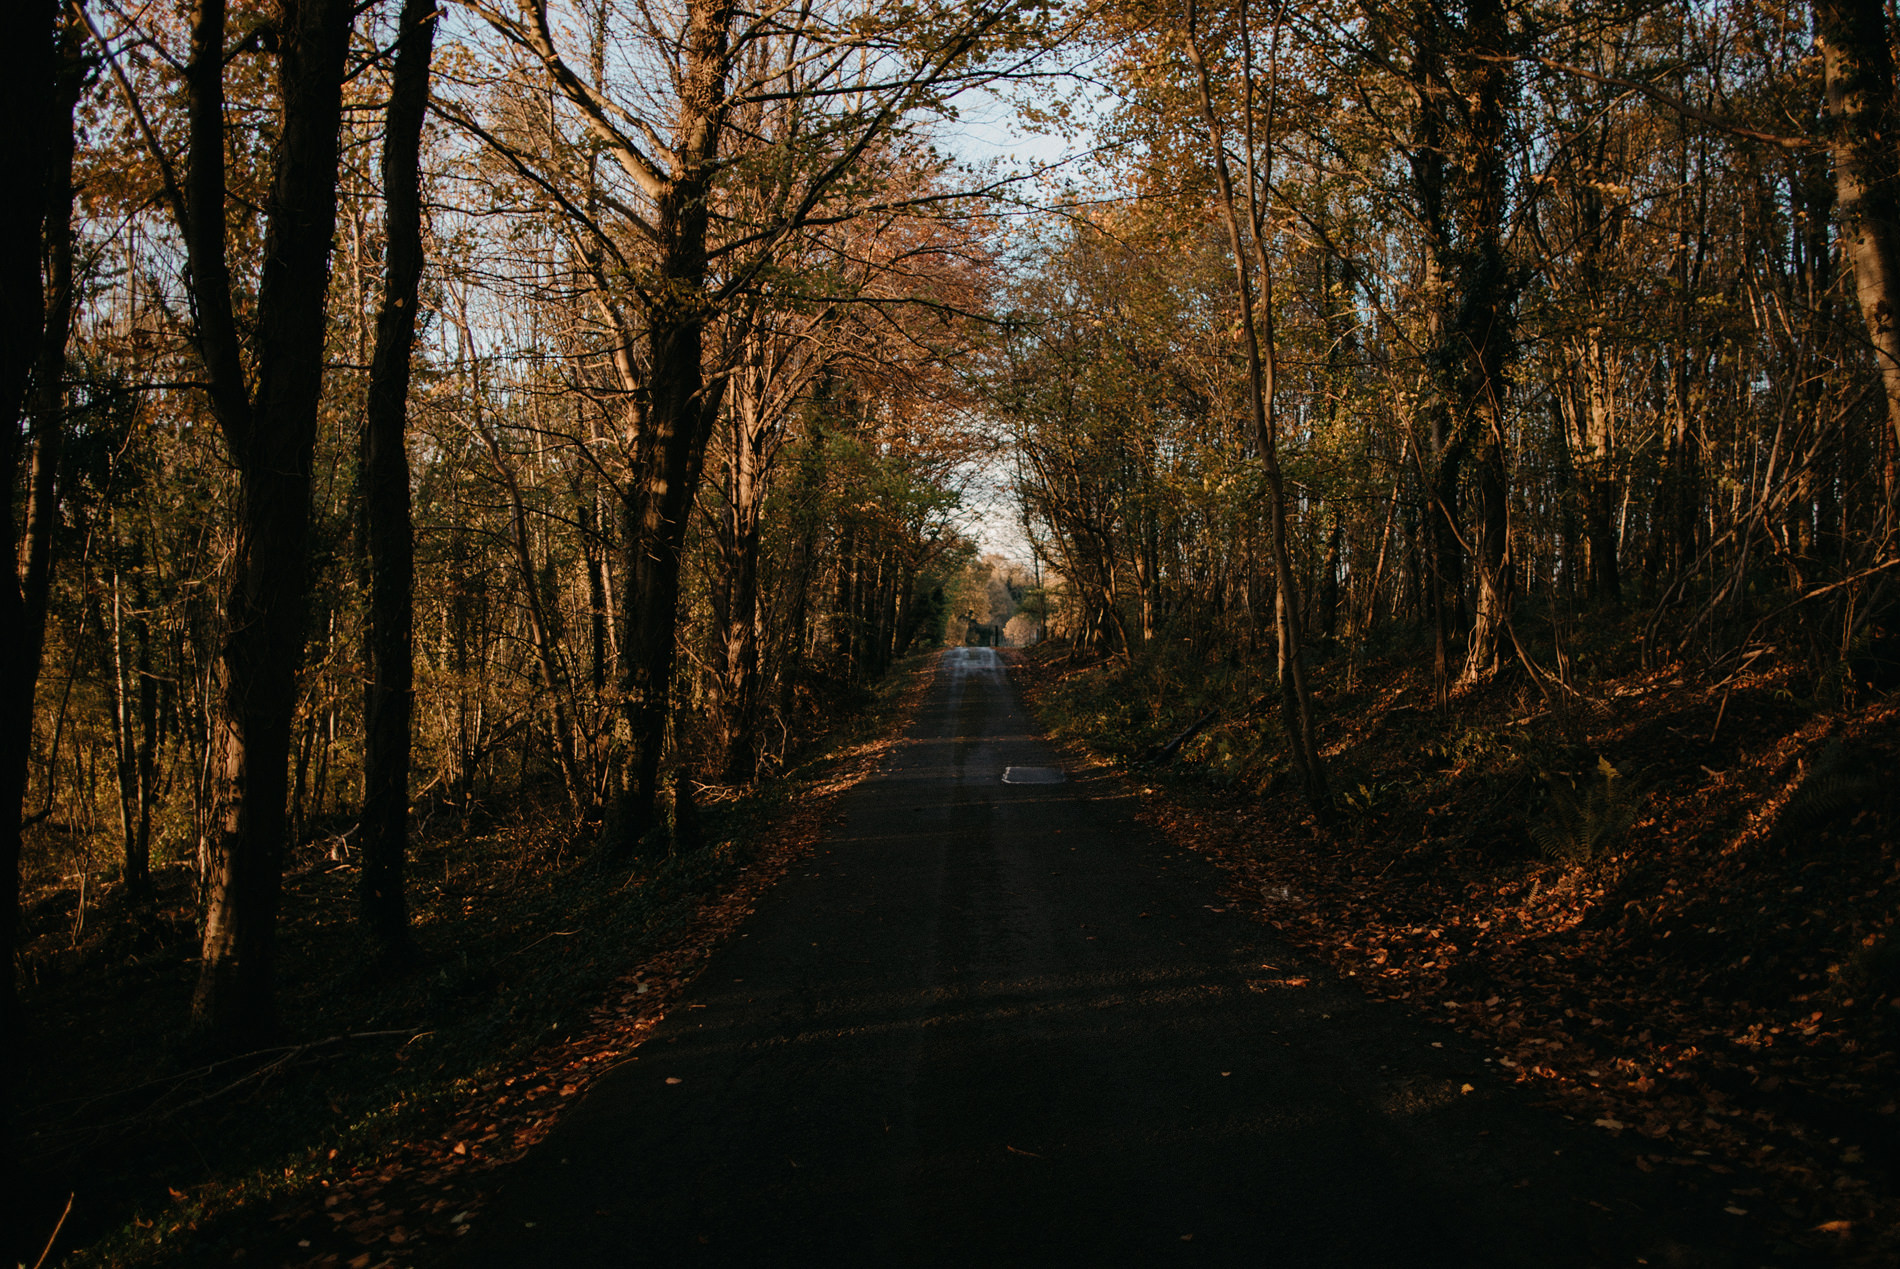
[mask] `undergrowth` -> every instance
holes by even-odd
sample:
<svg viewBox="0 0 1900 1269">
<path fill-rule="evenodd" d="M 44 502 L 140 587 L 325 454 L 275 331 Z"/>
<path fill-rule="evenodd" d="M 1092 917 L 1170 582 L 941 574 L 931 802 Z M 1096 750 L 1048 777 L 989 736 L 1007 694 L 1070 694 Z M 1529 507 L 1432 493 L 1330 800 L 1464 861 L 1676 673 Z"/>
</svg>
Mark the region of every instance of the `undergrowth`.
<svg viewBox="0 0 1900 1269">
<path fill-rule="evenodd" d="M 1089 662 L 1059 644 L 1037 649 L 1026 676 L 1034 709 L 1055 735 L 1140 776 L 1151 822 L 1183 844 L 1210 852 L 1229 872 L 1228 900 L 1361 985 L 1496 1043 L 1503 1067 L 1581 1120 L 1631 1140 L 1635 1165 L 1728 1195 L 1727 1206 L 1765 1220 L 1787 1247 L 1876 1265 L 1900 1252 L 1900 781 L 1900 702 L 1876 694 L 1845 698 L 1816 690 L 1810 666 L 1761 662 L 1717 684 L 1683 667 L 1643 670 L 1629 623 L 1606 618 L 1568 644 L 1569 685 L 1533 684 L 1516 670 L 1437 707 L 1418 647 L 1377 650 L 1353 664 L 1338 651 L 1315 658 L 1315 709 L 1335 802 L 1330 817 L 1314 816 L 1288 778 L 1271 674 L 1162 648 L 1128 661 Z M 1167 745 L 1213 709 L 1188 743 Z"/>
<path fill-rule="evenodd" d="M 412 848 L 409 889 L 419 961 L 393 979 L 362 965 L 354 917 L 356 865 L 313 846 L 286 879 L 278 949 L 282 1035 L 274 1045 L 242 1055 L 203 1052 L 184 1025 L 196 966 L 193 872 L 183 864 L 158 869 L 152 902 L 138 905 L 96 879 L 77 933 L 78 887 L 38 894 L 29 906 L 26 1009 L 30 1027 L 24 1194 L 14 1256 L 33 1264 L 69 1197 L 72 1204 L 47 1265 L 158 1265 L 225 1259 L 256 1244 L 267 1208 L 441 1128 L 472 1089 L 585 1027 L 604 990 L 682 932 L 701 905 L 735 881 L 793 808 L 832 778 L 847 754 L 888 728 L 915 659 L 785 774 L 746 795 L 713 796 L 699 807 L 698 848 L 613 866 L 549 806 L 527 798 L 464 822 L 437 822 Z"/>
</svg>

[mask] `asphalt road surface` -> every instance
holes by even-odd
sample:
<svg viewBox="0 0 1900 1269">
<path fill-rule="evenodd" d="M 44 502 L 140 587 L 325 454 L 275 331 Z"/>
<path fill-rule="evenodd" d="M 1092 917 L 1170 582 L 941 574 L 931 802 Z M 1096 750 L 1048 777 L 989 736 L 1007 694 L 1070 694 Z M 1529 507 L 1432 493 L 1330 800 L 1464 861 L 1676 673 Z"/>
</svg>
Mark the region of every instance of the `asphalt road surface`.
<svg viewBox="0 0 1900 1269">
<path fill-rule="evenodd" d="M 1127 789 L 1114 780 L 1065 778 L 989 648 L 945 652 L 927 704 L 883 771 L 846 797 L 843 826 L 772 891 L 635 1057 L 595 1083 L 541 1147 L 504 1176 L 499 1198 L 455 1251 L 463 1266 L 803 1265 L 1748 1265 L 1768 1262 L 1714 1190 L 1693 1193 L 1637 1171 L 1604 1134 L 1527 1103 L 1467 1041 L 1365 998 L 1274 944 L 1255 922 L 1221 908 L 1215 871 L 1195 854 L 1176 854 L 1133 822 Z"/>
</svg>

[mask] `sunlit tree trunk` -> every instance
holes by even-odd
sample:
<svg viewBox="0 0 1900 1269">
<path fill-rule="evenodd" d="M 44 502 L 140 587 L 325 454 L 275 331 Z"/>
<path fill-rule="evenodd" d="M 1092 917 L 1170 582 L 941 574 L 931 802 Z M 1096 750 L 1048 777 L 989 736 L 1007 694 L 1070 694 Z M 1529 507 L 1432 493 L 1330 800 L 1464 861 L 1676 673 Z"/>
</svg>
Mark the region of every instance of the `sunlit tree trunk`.
<svg viewBox="0 0 1900 1269">
<path fill-rule="evenodd" d="M 1508 104 L 1513 84 L 1507 61 L 1507 15 L 1499 0 L 1469 0 L 1464 40 L 1474 54 L 1468 65 L 1459 198 L 1466 227 L 1457 280 L 1457 316 L 1452 326 L 1460 429 L 1470 437 L 1477 497 L 1474 556 L 1476 593 L 1462 681 L 1471 682 L 1494 673 L 1500 663 L 1502 636 L 1516 598 L 1515 567 L 1511 550 L 1509 514 L 1509 444 L 1506 370 L 1512 345 L 1517 284 L 1503 247 L 1509 181 L 1505 153 Z"/>
<path fill-rule="evenodd" d="M 1461 485 L 1468 440 L 1453 416 L 1448 359 L 1452 351 L 1446 338 L 1452 303 L 1452 243 L 1447 202 L 1450 87 L 1446 77 L 1437 9 L 1428 4 L 1415 4 L 1411 14 L 1413 45 L 1410 87 L 1416 102 L 1413 129 L 1406 157 L 1422 238 L 1422 294 L 1426 375 L 1416 412 L 1425 430 L 1413 449 L 1421 471 L 1420 490 L 1424 503 L 1421 584 L 1422 613 L 1432 625 L 1434 688 L 1442 706 L 1450 688 L 1452 649 L 1464 629 L 1462 507 Z"/>
<path fill-rule="evenodd" d="M 758 711 L 760 702 L 762 616 L 759 576 L 770 425 L 765 413 L 763 370 L 755 351 L 728 412 L 724 500 L 718 528 L 718 574 L 713 595 L 715 637 L 714 676 L 718 710 L 718 742 L 723 755 L 723 778 L 733 783 L 748 783 L 756 772 Z"/>
<path fill-rule="evenodd" d="M 149 625 L 145 612 L 149 602 L 144 578 L 145 564 L 142 537 L 133 537 L 130 579 L 116 566 L 111 576 L 114 736 L 122 851 L 121 877 L 129 893 L 142 897 L 149 891 L 150 837 L 157 734 L 157 685 L 152 658 Z"/>
<path fill-rule="evenodd" d="M 841 677 L 848 681 L 855 677 L 854 657 L 855 643 L 852 626 L 856 553 L 856 517 L 847 513 L 835 539 L 835 569 L 830 627 L 832 660 Z"/>
<path fill-rule="evenodd" d="M 1186 51 L 1197 72 L 1201 112 L 1210 136 L 1218 197 L 1227 230 L 1241 308 L 1241 324 L 1249 371 L 1249 397 L 1256 440 L 1268 490 L 1269 539 L 1274 580 L 1278 665 L 1283 720 L 1295 769 L 1299 770 L 1307 802 L 1320 814 L 1330 813 L 1330 795 L 1316 739 L 1310 693 L 1306 680 L 1295 576 L 1288 543 L 1286 496 L 1279 463 L 1276 414 L 1276 343 L 1274 330 L 1272 273 L 1264 239 L 1265 219 L 1257 200 L 1261 180 L 1256 179 L 1251 44 L 1245 61 L 1248 206 L 1253 254 L 1262 272 L 1258 320 L 1247 244 L 1232 181 L 1221 119 L 1214 106 L 1208 69 L 1195 25 L 1196 8 L 1190 0 Z M 1266 153 L 1271 162 L 1276 65 L 1268 87 Z M 1242 38 L 1247 40 L 1245 8 L 1241 12 Z M 1263 183 L 1271 190 L 1270 170 Z"/>
<path fill-rule="evenodd" d="M 589 490 L 580 494 L 577 519 L 589 613 L 590 682 L 597 697 L 606 688 L 608 667 L 612 660 L 609 625 L 611 589 L 606 566 L 607 545 L 602 539 L 594 492 Z"/>
<path fill-rule="evenodd" d="M 728 0 L 697 0 L 688 7 L 673 150 L 675 168 L 656 198 L 655 233 L 658 249 L 646 326 L 650 365 L 644 412 L 635 446 L 634 480 L 625 501 L 623 684 L 639 751 L 620 850 L 631 849 L 654 823 L 671 708 L 683 550 L 704 456 L 726 381 L 707 377 L 703 360 L 704 331 L 710 314 L 705 293 L 710 198 L 725 110 L 732 8 Z"/>
<path fill-rule="evenodd" d="M 1614 470 L 1615 402 L 1614 371 L 1603 347 L 1601 327 L 1593 327 L 1584 339 L 1579 368 L 1582 398 L 1575 411 L 1575 441 L 1580 459 L 1578 476 L 1589 562 L 1588 594 L 1598 603 L 1614 605 L 1621 602 L 1621 578 L 1616 517 L 1620 489 Z"/>
<path fill-rule="evenodd" d="M 1813 10 L 1816 32 L 1824 54 L 1826 100 L 1842 241 L 1854 273 L 1858 299 L 1884 390 L 1889 428 L 1900 445 L 1900 145 L 1900 101 L 1896 97 L 1896 67 L 1886 5 L 1880 0 L 1815 0 Z"/>
<path fill-rule="evenodd" d="M 1613 606 L 1620 603 L 1622 590 L 1617 512 L 1622 490 L 1617 465 L 1619 369 L 1612 341 L 1609 286 L 1611 258 L 1622 238 L 1622 213 L 1606 208 L 1601 183 L 1609 171 L 1606 124 L 1580 148 L 1587 157 L 1586 178 L 1573 195 L 1577 226 L 1575 286 L 1582 308 L 1583 330 L 1568 343 L 1567 382 L 1559 386 L 1566 448 L 1570 451 L 1587 547 L 1587 592 L 1594 602 Z"/>
<path fill-rule="evenodd" d="M 1696 194 L 1678 205 L 1671 279 L 1678 293 L 1673 316 L 1674 335 L 1665 419 L 1667 446 L 1662 509 L 1666 546 L 1663 552 L 1670 582 L 1682 581 L 1694 567 L 1698 556 L 1700 510 L 1703 504 L 1702 411 L 1699 404 L 1705 392 L 1695 365 L 1703 360 L 1692 346 L 1695 326 L 1695 290 L 1710 244 L 1708 181 L 1692 177 L 1707 175 L 1706 151 L 1699 148 L 1692 158 L 1692 143 L 1686 129 L 1676 159 L 1676 180 Z"/>
<path fill-rule="evenodd" d="M 528 508 L 513 460 L 484 416 L 487 391 L 478 364 L 473 383 L 473 428 L 488 453 L 493 471 L 505 494 L 508 510 L 508 541 L 528 626 L 529 638 L 541 685 L 552 705 L 549 711 L 553 755 L 572 811 L 578 819 L 593 809 L 589 803 L 589 784 L 580 769 L 576 732 L 569 704 L 569 677 L 559 643 L 551 600 L 544 592 L 545 580 L 531 541 Z M 465 347 L 474 347 L 474 337 L 465 313 L 457 319 Z"/>
</svg>

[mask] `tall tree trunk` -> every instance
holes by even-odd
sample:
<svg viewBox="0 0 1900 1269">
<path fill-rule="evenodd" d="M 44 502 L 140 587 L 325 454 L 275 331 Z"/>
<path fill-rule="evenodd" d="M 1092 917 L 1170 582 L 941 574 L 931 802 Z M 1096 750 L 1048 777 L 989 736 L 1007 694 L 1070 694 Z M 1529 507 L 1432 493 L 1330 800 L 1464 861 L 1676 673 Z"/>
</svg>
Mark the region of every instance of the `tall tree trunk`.
<svg viewBox="0 0 1900 1269">
<path fill-rule="evenodd" d="M 62 448 L 67 349 L 74 313 L 73 171 L 75 148 L 72 121 L 84 74 L 69 21 L 60 63 L 46 146 L 48 163 L 44 218 L 44 319 L 37 351 L 29 409 L 29 438 L 33 449 L 28 472 L 24 532 L 18 559 L 20 582 L 30 628 L 20 649 L 23 672 L 37 676 L 52 576 L 52 545 L 58 518 L 58 467 Z"/>
<path fill-rule="evenodd" d="M 151 603 L 142 538 L 135 557 L 134 592 L 135 613 L 130 627 L 137 649 L 133 668 L 138 680 L 137 692 L 139 729 L 134 757 L 138 818 L 131 841 L 140 873 L 149 874 L 152 819 L 157 788 L 157 761 L 161 730 L 160 707 L 160 682 L 155 670 L 150 616 Z"/>
<path fill-rule="evenodd" d="M 551 717 L 555 755 L 572 811 L 578 819 L 591 809 L 588 805 L 588 785 L 579 768 L 574 730 L 566 702 L 568 680 L 557 643 L 557 633 L 550 617 L 529 535 L 527 509 L 516 474 L 496 435 L 478 419 L 477 425 L 496 472 L 506 492 L 510 511 L 510 539 L 529 623 L 530 638 L 543 684 L 552 701 Z M 482 394 L 477 378 L 477 411 Z"/>
<path fill-rule="evenodd" d="M 1884 0 L 1815 0 L 1813 11 L 1816 33 L 1824 55 L 1826 101 L 1842 240 L 1853 269 L 1859 302 L 1884 388 L 1889 428 L 1900 444 L 1900 145 L 1900 101 L 1896 95 L 1896 69 Z"/>
<path fill-rule="evenodd" d="M 854 626 L 855 604 L 854 593 L 858 554 L 857 537 L 858 525 L 855 515 L 848 512 L 838 534 L 836 556 L 837 571 L 831 632 L 833 645 L 832 653 L 839 676 L 846 681 L 856 681 L 855 660 L 856 642 Z"/>
<path fill-rule="evenodd" d="M 1248 207 L 1253 250 L 1261 270 L 1260 313 L 1265 335 L 1257 328 L 1253 284 L 1248 265 L 1249 255 L 1233 188 L 1221 120 L 1214 107 L 1208 69 L 1199 43 L 1194 0 L 1189 0 L 1187 52 L 1197 71 L 1201 111 L 1210 135 L 1218 194 L 1229 238 L 1241 308 L 1241 322 L 1249 369 L 1250 402 L 1257 445 L 1267 483 L 1270 544 L 1274 580 L 1279 679 L 1283 720 L 1291 754 L 1309 804 L 1323 816 L 1331 811 L 1323 762 L 1315 738 L 1310 695 L 1306 682 L 1295 578 L 1288 544 L 1286 499 L 1278 458 L 1276 406 L 1276 345 L 1274 329 L 1272 275 L 1264 239 L 1265 223 L 1256 196 L 1262 182 L 1255 180 L 1251 44 L 1247 45 L 1246 77 Z M 1269 85 L 1267 155 L 1271 162 L 1271 115 L 1278 83 Z M 1240 17 L 1244 41 L 1247 16 L 1243 7 Z M 1271 170 L 1263 183 L 1271 190 Z"/>
<path fill-rule="evenodd" d="M 605 546 L 598 527 L 600 523 L 594 503 L 595 493 L 591 490 L 580 490 L 579 495 L 578 528 L 589 608 L 590 681 L 597 698 L 603 693 L 607 682 L 607 669 L 610 659 L 608 631 L 608 595 L 607 574 L 604 566 Z"/>
<path fill-rule="evenodd" d="M 326 294 L 335 217 L 342 84 L 353 9 L 348 0 L 280 0 L 281 139 L 266 208 L 268 220 L 258 292 L 253 355 L 255 386 L 247 385 L 227 254 L 223 77 L 226 43 L 225 0 L 199 0 L 192 15 L 192 58 L 187 70 L 189 165 L 185 231 L 198 343 L 212 405 L 238 475 L 238 523 L 223 603 L 224 630 L 218 665 L 221 705 L 214 759 L 218 767 L 200 976 L 193 1002 L 194 1020 L 214 1032 L 235 1036 L 267 1031 L 275 1026 L 273 955 L 286 825 L 287 770 L 305 633 L 312 458 L 324 367 Z"/>
<path fill-rule="evenodd" d="M 1316 588 L 1315 611 L 1312 627 L 1323 637 L 1330 640 L 1337 632 L 1340 603 L 1340 568 L 1344 537 L 1343 516 L 1335 509 L 1333 524 L 1321 562 Z"/>
<path fill-rule="evenodd" d="M 0 990 L 0 1182 L 10 1194 L 18 1194 L 16 1131 L 23 1029 L 15 967 L 21 922 L 21 830 L 31 748 L 33 709 L 44 629 L 45 591 L 33 576 L 33 558 L 50 559 L 51 518 L 29 527 L 23 541 L 16 542 L 15 487 L 21 460 L 19 420 L 36 360 L 41 359 L 50 295 L 42 279 L 42 245 L 48 243 L 47 214 L 65 188 L 70 208 L 70 159 L 63 166 L 57 156 L 71 151 L 71 111 L 62 119 L 53 105 L 61 77 L 59 35 L 61 6 L 49 0 L 26 0 L 17 6 L 0 53 L 0 170 L 8 174 L 9 196 L 0 200 L 0 527 L 7 548 L 5 578 L 0 587 L 0 645 L 8 649 L 0 674 L 0 955 L 5 962 Z M 51 488 L 42 496 L 36 462 L 27 495 L 29 509 L 51 499 Z M 10 567 L 24 555 L 27 569 Z M 35 451 L 51 438 L 35 437 Z M 45 549 L 37 545 L 36 532 L 47 539 Z"/>
<path fill-rule="evenodd" d="M 1430 441 L 1421 450 L 1429 448 L 1434 460 L 1423 484 L 1429 494 L 1424 516 L 1427 527 L 1425 609 L 1433 624 L 1434 683 L 1441 707 L 1447 703 L 1452 677 L 1451 663 L 1454 647 L 1464 635 L 1465 618 L 1461 480 L 1466 449 L 1461 437 L 1453 436 L 1445 403 L 1439 401 L 1432 410 Z"/>
<path fill-rule="evenodd" d="M 1460 253 L 1460 302 L 1453 332 L 1459 384 L 1455 399 L 1461 431 L 1470 436 L 1477 477 L 1478 512 L 1473 550 L 1477 587 L 1462 680 L 1471 682 L 1495 672 L 1500 662 L 1500 640 L 1516 597 L 1515 572 L 1510 549 L 1508 498 L 1509 436 L 1504 406 L 1508 393 L 1506 371 L 1512 340 L 1517 285 L 1504 251 L 1503 237 L 1508 188 L 1505 148 L 1508 104 L 1513 85 L 1508 61 L 1507 16 L 1499 0 L 1469 0 L 1464 44 L 1475 52 L 1466 71 L 1468 110 L 1462 141 L 1464 152 L 1459 195 L 1468 241 Z"/>
<path fill-rule="evenodd" d="M 1468 441 L 1453 415 L 1451 384 L 1457 348 L 1446 335 L 1452 324 L 1454 250 L 1448 205 L 1451 90 L 1444 64 L 1442 20 L 1435 5 L 1419 2 L 1410 10 L 1412 44 L 1411 87 L 1417 105 L 1407 158 L 1412 189 L 1424 238 L 1425 374 L 1419 411 L 1424 417 L 1424 436 L 1411 438 L 1420 478 L 1422 540 L 1419 551 L 1421 615 L 1432 623 L 1434 692 L 1441 707 L 1448 701 L 1453 646 L 1464 631 L 1461 483 Z"/>
<path fill-rule="evenodd" d="M 1613 606 L 1621 602 L 1621 579 L 1616 518 L 1619 491 L 1614 469 L 1614 390 L 1610 380 L 1612 369 L 1602 347 L 1600 331 L 1593 328 L 1586 340 L 1581 363 L 1583 399 L 1575 409 L 1574 442 L 1578 451 L 1578 477 L 1588 554 L 1588 593 L 1595 602 Z"/>
<path fill-rule="evenodd" d="M 143 896 L 149 888 L 149 862 L 148 839 L 141 829 L 149 826 L 149 810 L 144 806 L 141 757 L 142 739 L 147 730 L 134 702 L 134 683 L 138 654 L 128 644 L 135 637 L 132 627 L 137 617 L 127 611 L 126 583 L 121 570 L 114 566 L 111 579 L 111 616 L 110 631 L 113 667 L 112 713 L 115 765 L 121 839 L 121 881 L 130 895 Z M 139 705 L 145 704 L 144 694 L 140 692 Z"/>
<path fill-rule="evenodd" d="M 406 423 L 418 294 L 424 258 L 420 179 L 421 136 L 429 99 L 430 64 L 437 17 L 436 0 L 403 0 L 381 160 L 386 206 L 385 275 L 363 425 L 362 462 L 370 591 L 365 647 L 368 659 L 365 710 L 364 800 L 361 827 L 360 919 L 379 957 L 387 962 L 405 959 L 411 952 L 405 889 L 413 687 L 413 595 L 414 549 Z"/>
<path fill-rule="evenodd" d="M 893 659 L 900 659 L 905 655 L 915 639 L 921 611 L 916 590 L 918 568 L 914 562 L 908 560 L 902 570 L 899 585 L 893 644 Z"/>
<path fill-rule="evenodd" d="M 1131 551 L 1139 613 L 1141 642 L 1144 649 L 1156 639 L 1158 632 L 1157 610 L 1158 564 L 1152 517 L 1144 510 L 1137 510 L 1135 523 L 1127 535 L 1133 545 Z"/>
<path fill-rule="evenodd" d="M 1695 329 L 1694 286 L 1708 244 L 1706 181 L 1691 182 L 1687 143 L 1679 156 L 1679 179 L 1702 193 L 1695 207 L 1698 219 L 1692 245 L 1685 205 L 1675 238 L 1673 280 L 1679 296 L 1674 315 L 1676 322 L 1666 418 L 1667 443 L 1662 514 L 1665 518 L 1667 576 L 1672 584 L 1683 580 L 1694 567 L 1698 554 L 1700 513 L 1703 495 L 1700 389 L 1691 366 L 1691 332 Z M 1698 352 L 1698 359 L 1713 352 Z"/>
<path fill-rule="evenodd" d="M 762 614 L 759 582 L 768 423 L 762 415 L 764 391 L 757 363 L 748 367 L 745 388 L 731 410 L 724 511 L 718 534 L 720 576 L 714 592 L 715 658 L 723 779 L 733 783 L 748 783 L 756 772 Z"/>
<path fill-rule="evenodd" d="M 878 616 L 877 673 L 880 678 L 887 672 L 893 662 L 897 640 L 900 579 L 904 572 L 894 553 L 898 548 L 894 548 L 886 557 L 881 568 L 880 607 Z M 998 622 L 999 646 L 1004 623 Z"/>
<path fill-rule="evenodd" d="M 620 851 L 630 850 L 654 824 L 660 789 L 660 772 L 670 719 L 683 551 L 704 456 L 725 386 L 723 377 L 709 382 L 703 364 L 710 192 L 725 118 L 731 0 L 697 0 L 688 6 L 679 101 L 672 149 L 676 167 L 656 199 L 655 232 L 660 247 L 646 333 L 651 365 L 642 426 L 636 442 L 636 474 L 626 500 L 625 635 L 624 684 L 638 756 Z"/>
<path fill-rule="evenodd" d="M 1500 666 L 1502 632 L 1510 617 L 1516 591 L 1514 562 L 1510 555 L 1507 463 L 1501 430 L 1488 427 L 1486 440 L 1479 450 L 1475 464 L 1477 493 L 1476 594 L 1462 682 L 1471 683 L 1492 675 Z"/>
<path fill-rule="evenodd" d="M 1579 381 L 1573 390 L 1573 422 L 1571 442 L 1577 453 L 1576 468 L 1588 545 L 1590 597 L 1597 603 L 1613 606 L 1621 603 L 1621 576 L 1616 515 L 1619 491 L 1615 460 L 1616 430 L 1616 366 L 1603 341 L 1608 322 L 1604 261 L 1620 240 L 1618 217 L 1606 214 L 1602 190 L 1587 183 L 1579 192 L 1579 280 L 1585 303 L 1589 305 L 1588 326 L 1577 349 Z M 1602 166 L 1604 141 L 1597 141 L 1593 158 Z"/>
</svg>

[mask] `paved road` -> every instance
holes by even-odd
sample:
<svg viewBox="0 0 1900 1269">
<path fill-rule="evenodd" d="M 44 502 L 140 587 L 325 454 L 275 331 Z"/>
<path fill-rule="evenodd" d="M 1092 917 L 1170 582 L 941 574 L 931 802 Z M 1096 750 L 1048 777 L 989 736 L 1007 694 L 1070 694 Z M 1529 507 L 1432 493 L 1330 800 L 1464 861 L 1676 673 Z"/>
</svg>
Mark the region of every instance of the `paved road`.
<svg viewBox="0 0 1900 1269">
<path fill-rule="evenodd" d="M 633 1060 L 598 1081 L 552 1136 L 508 1176 L 496 1205 L 458 1249 L 457 1264 L 473 1266 L 1157 1264 L 1415 1266 L 1761 1263 L 1726 1246 L 1743 1224 L 1719 1213 L 1714 1193 L 1690 1196 L 1636 1172 L 1595 1134 L 1520 1102 L 1453 1033 L 1422 1027 L 1299 964 L 1240 914 L 1220 912 L 1214 871 L 1195 855 L 1175 855 L 1132 822 L 1125 792 L 1111 780 L 1005 783 L 1008 768 L 1057 768 L 989 648 L 947 651 L 925 708 L 884 771 L 848 796 L 843 827 L 772 894 Z"/>
</svg>

